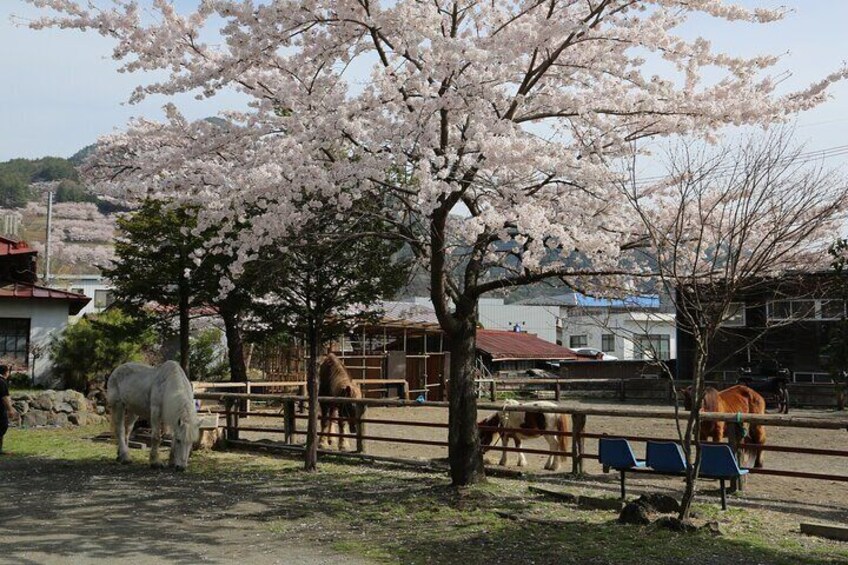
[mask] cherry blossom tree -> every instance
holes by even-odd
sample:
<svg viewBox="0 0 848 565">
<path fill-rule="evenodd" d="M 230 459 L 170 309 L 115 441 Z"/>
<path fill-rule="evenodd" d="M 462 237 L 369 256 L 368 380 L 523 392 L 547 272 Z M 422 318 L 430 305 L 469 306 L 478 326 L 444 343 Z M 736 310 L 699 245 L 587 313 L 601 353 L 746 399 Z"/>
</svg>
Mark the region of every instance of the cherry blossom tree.
<svg viewBox="0 0 848 565">
<path fill-rule="evenodd" d="M 845 68 L 798 92 L 779 92 L 779 57 L 768 55 L 746 58 L 719 51 L 705 38 L 686 39 L 679 30 L 692 16 L 765 24 L 783 18 L 784 10 L 752 9 L 724 0 L 559 0 L 514 2 L 379 0 L 203 0 L 193 13 L 180 14 L 168 0 L 151 0 L 144 10 L 137 3 L 114 0 L 110 7 L 96 8 L 70 0 L 28 0 L 52 11 L 32 26 L 90 30 L 115 40 L 114 55 L 124 72 L 158 71 L 156 80 L 139 85 L 130 100 L 191 92 L 207 98 L 233 88 L 250 98 L 249 108 L 227 114 L 227 135 L 186 121 L 171 107 L 165 124 L 139 122 L 111 143 L 143 146 L 156 157 L 135 165 L 158 194 L 195 200 L 204 210 L 199 224 L 237 221 L 247 208 L 258 212 L 258 220 L 231 242 L 235 274 L 262 248 L 325 205 L 348 209 L 354 201 L 380 191 L 387 203 L 382 217 L 430 269 L 431 297 L 451 353 L 449 448 L 453 483 L 462 486 L 484 477 L 477 433 L 473 373 L 478 298 L 486 293 L 554 277 L 576 278 L 623 273 L 622 254 L 640 241 L 640 216 L 626 213 L 615 162 L 632 155 L 635 141 L 677 134 L 713 139 L 725 125 L 768 124 L 823 102 L 830 84 L 845 77 Z M 120 197 L 121 190 L 146 190 L 143 181 L 101 187 Z M 163 144 L 168 131 L 189 134 Z"/>
<path fill-rule="evenodd" d="M 668 177 L 659 183 L 629 183 L 623 190 L 633 210 L 642 220 L 647 252 L 660 285 L 671 290 L 669 297 L 676 309 L 678 330 L 689 335 L 694 346 L 690 356 L 678 353 L 678 372 L 684 360 L 691 360 L 692 399 L 683 430 L 678 422 L 678 430 L 687 460 L 686 488 L 681 503 L 680 519 L 688 519 L 700 465 L 700 444 L 697 440 L 712 343 L 721 336 L 723 323 L 742 302 L 746 308 L 765 308 L 767 304 L 750 301 L 764 291 L 779 295 L 783 286 L 797 293 L 794 274 L 828 270 L 833 258 L 828 251 L 844 223 L 848 209 L 848 186 L 842 178 L 808 161 L 792 143 L 789 131 L 778 128 L 764 137 L 748 140 L 740 146 L 709 150 L 686 145 L 670 154 Z M 754 335 L 746 345 L 750 346 L 759 338 Z"/>
</svg>

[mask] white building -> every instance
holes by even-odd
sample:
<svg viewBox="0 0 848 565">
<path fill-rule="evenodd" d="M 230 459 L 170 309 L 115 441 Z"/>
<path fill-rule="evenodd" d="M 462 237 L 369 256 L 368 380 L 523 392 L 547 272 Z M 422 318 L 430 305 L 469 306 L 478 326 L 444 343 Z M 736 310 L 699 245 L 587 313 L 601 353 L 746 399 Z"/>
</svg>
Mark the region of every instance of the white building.
<svg viewBox="0 0 848 565">
<path fill-rule="evenodd" d="M 91 299 L 89 303 L 79 312 L 78 316 L 82 316 L 88 314 L 101 312 L 113 303 L 113 295 L 111 286 L 104 276 L 92 274 L 86 274 L 84 275 L 52 275 L 50 281 L 53 287 L 63 289 L 77 294 L 81 294 Z"/>
<path fill-rule="evenodd" d="M 503 299 L 493 298 L 482 298 L 479 302 L 479 321 L 483 328 L 490 330 L 497 330 L 518 331 L 533 334 L 542 339 L 551 343 L 557 343 L 557 317 L 559 313 L 558 308 L 541 305 L 530 306 L 523 304 L 505 304 Z M 429 298 L 414 298 L 416 304 L 432 306 Z"/>
<path fill-rule="evenodd" d="M 544 306 L 558 309 L 557 326 L 557 342 L 572 349 L 593 348 L 622 360 L 647 359 L 655 356 L 661 359 L 676 359 L 677 351 L 675 314 L 660 311 L 659 299 L 654 296 L 618 300 L 612 299 L 598 299 L 575 293 L 571 293 L 557 296 L 535 298 L 523 302 L 523 307 Z"/>
<path fill-rule="evenodd" d="M 79 313 L 90 301 L 87 297 L 79 294 L 36 284 L 36 251 L 23 242 L 0 236 L 0 363 L 11 366 L 11 370 L 28 373 L 37 383 L 45 383 L 50 377 L 51 362 L 49 355 L 49 347 L 54 337 L 59 335 L 69 323 L 70 317 Z"/>
</svg>

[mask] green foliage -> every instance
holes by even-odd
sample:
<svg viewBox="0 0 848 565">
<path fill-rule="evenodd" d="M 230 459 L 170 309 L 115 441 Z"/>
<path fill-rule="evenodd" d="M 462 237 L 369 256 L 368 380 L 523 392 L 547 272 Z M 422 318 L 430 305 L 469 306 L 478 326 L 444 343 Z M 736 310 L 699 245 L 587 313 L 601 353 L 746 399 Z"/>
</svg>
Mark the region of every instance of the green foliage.
<svg viewBox="0 0 848 565">
<path fill-rule="evenodd" d="M 198 333 L 190 338 L 190 379 L 200 381 L 216 381 L 228 379 L 228 367 L 220 349 L 222 336 L 222 332 L 215 328 L 209 328 Z"/>
<path fill-rule="evenodd" d="M 56 181 L 64 179 L 79 180 L 78 174 L 74 166 L 69 160 L 56 157 L 46 157 L 34 160 L 24 159 L 14 159 L 0 164 L 0 171 L 17 175 L 23 178 L 28 182 Z"/>
<path fill-rule="evenodd" d="M 60 335 L 54 338 L 51 349 L 51 356 L 56 376 L 62 379 L 66 387 L 86 393 L 93 382 L 103 380 L 116 367 L 124 362 L 141 360 L 143 350 L 155 343 L 156 337 L 146 320 L 132 317 L 116 309 L 111 309 L 95 317 L 84 318 L 69 327 Z"/>
<path fill-rule="evenodd" d="M 55 202 L 59 203 L 64 202 L 96 202 L 97 198 L 92 193 L 88 192 L 82 184 L 72 179 L 62 179 L 58 185 L 55 192 Z"/>
<path fill-rule="evenodd" d="M 30 376 L 26 373 L 20 372 L 15 372 L 10 375 L 9 382 L 10 388 L 17 389 L 29 388 L 31 385 L 31 380 Z"/>
<path fill-rule="evenodd" d="M 30 197 L 29 183 L 25 177 L 19 173 L 6 171 L 0 168 L 0 207 L 7 208 L 17 208 L 25 206 Z"/>
</svg>

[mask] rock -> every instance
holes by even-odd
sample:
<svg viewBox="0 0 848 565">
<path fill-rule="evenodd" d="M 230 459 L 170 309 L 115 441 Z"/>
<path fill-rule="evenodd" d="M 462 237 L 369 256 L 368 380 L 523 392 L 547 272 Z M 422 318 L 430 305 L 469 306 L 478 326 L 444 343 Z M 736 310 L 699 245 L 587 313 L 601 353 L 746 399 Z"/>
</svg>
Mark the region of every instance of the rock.
<svg viewBox="0 0 848 565">
<path fill-rule="evenodd" d="M 679 512 L 680 508 L 679 502 L 674 498 L 668 495 L 657 493 L 651 493 L 640 496 L 636 501 L 636 502 L 648 507 L 651 511 L 659 513 L 675 513 Z"/>
<path fill-rule="evenodd" d="M 23 418 L 24 425 L 29 427 L 42 426 L 47 426 L 49 419 L 48 417 L 49 413 L 45 411 L 33 409 L 26 413 Z"/>
<path fill-rule="evenodd" d="M 104 415 L 106 411 L 105 407 L 101 405 L 97 405 L 95 410 L 97 415 Z"/>
<path fill-rule="evenodd" d="M 699 528 L 700 530 L 710 534 L 718 536 L 724 534 L 721 530 L 720 525 L 717 521 L 708 521 Z"/>
<path fill-rule="evenodd" d="M 34 398 L 32 394 L 28 393 L 18 393 L 12 392 L 11 397 L 13 401 L 29 402 Z"/>
<path fill-rule="evenodd" d="M 26 414 L 29 410 L 29 406 L 28 402 L 21 400 L 13 400 L 13 406 L 18 413 L 22 415 Z"/>
<path fill-rule="evenodd" d="M 90 410 L 89 403 L 83 394 L 72 390 L 67 390 L 65 393 L 65 402 L 72 406 L 74 411 L 79 412 L 86 412 Z"/>
<path fill-rule="evenodd" d="M 53 406 L 53 412 L 63 413 L 67 414 L 72 413 L 76 410 L 67 402 L 62 401 L 60 402 L 56 402 Z"/>
<path fill-rule="evenodd" d="M 648 510 L 645 506 L 636 502 L 630 502 L 622 509 L 618 519 L 619 523 L 626 524 L 645 525 L 650 524 L 651 521 Z"/>
<path fill-rule="evenodd" d="M 45 391 L 39 395 L 30 402 L 32 408 L 45 411 L 52 411 L 55 399 L 55 391 Z"/>
<path fill-rule="evenodd" d="M 654 523 L 657 527 L 681 533 L 689 533 L 699 530 L 695 525 L 688 521 L 682 521 L 676 517 L 664 516 L 656 520 Z"/>
<path fill-rule="evenodd" d="M 58 412 L 60 413 L 53 414 L 52 423 L 57 426 L 64 427 L 68 427 L 70 424 L 69 419 L 67 414 L 63 412 Z"/>
</svg>

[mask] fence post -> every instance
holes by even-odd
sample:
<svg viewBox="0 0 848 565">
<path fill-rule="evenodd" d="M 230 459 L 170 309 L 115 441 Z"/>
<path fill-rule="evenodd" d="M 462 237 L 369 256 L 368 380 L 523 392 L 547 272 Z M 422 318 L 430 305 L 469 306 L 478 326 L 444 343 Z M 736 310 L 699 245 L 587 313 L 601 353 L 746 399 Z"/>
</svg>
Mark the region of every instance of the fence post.
<svg viewBox="0 0 848 565">
<path fill-rule="evenodd" d="M 555 383 L 555 400 L 556 402 L 560 402 L 561 398 L 561 384 L 558 379 Z"/>
<path fill-rule="evenodd" d="M 295 440 L 296 423 L 295 416 L 295 402 L 292 400 L 284 400 L 284 432 L 285 442 L 288 444 L 293 444 Z"/>
<path fill-rule="evenodd" d="M 246 412 L 250 412 L 251 410 L 251 401 L 250 399 L 246 399 L 244 403 L 245 408 L 244 411 Z M 246 394 L 250 395 L 251 393 L 251 384 L 249 380 L 246 383 Z"/>
<path fill-rule="evenodd" d="M 362 417 L 364 412 L 361 406 L 356 406 L 356 413 L 357 429 L 355 434 L 356 448 L 356 453 L 365 453 L 365 445 L 364 441 L 365 431 L 365 425 L 362 420 Z"/>
<path fill-rule="evenodd" d="M 619 382 L 619 389 L 620 401 L 625 402 L 626 400 L 626 386 L 625 384 L 626 380 L 624 379 L 620 379 Z"/>
<path fill-rule="evenodd" d="M 233 412 L 233 440 L 239 440 L 239 424 L 240 420 L 239 411 L 241 411 L 243 402 L 240 400 L 236 400 L 233 404 L 234 411 Z"/>
<path fill-rule="evenodd" d="M 496 383 L 494 379 L 490 379 L 490 401 L 492 402 L 496 402 L 497 398 L 497 396 Z"/>
<path fill-rule="evenodd" d="M 743 424 L 739 424 L 727 422 L 725 424 L 726 434 L 728 437 L 728 441 L 740 467 L 744 464 L 742 457 L 743 453 L 742 446 L 742 442 L 745 433 Z M 731 478 L 730 489 L 731 492 L 744 491 L 745 482 L 745 476 Z"/>
<path fill-rule="evenodd" d="M 585 439 L 583 433 L 585 429 L 586 415 L 582 414 L 572 414 L 573 431 L 572 440 L 572 473 L 578 475 L 583 474 L 583 456 L 585 448 Z"/>
<path fill-rule="evenodd" d="M 231 398 L 226 398 L 224 401 L 225 413 L 226 439 L 227 441 L 235 439 L 233 433 L 232 407 L 233 403 Z"/>
</svg>

